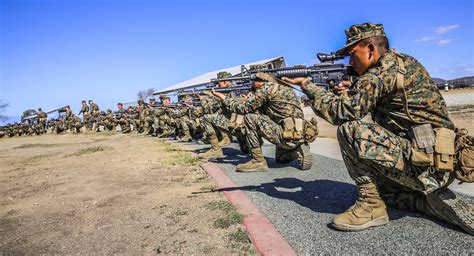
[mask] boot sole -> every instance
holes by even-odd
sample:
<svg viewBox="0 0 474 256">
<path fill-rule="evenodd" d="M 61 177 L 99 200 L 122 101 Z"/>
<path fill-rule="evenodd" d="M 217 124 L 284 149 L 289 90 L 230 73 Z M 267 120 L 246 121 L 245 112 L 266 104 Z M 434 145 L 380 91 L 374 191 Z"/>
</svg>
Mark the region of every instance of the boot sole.
<svg viewBox="0 0 474 256">
<path fill-rule="evenodd" d="M 236 169 L 236 172 L 264 172 L 269 170 L 268 167 L 266 168 L 258 168 L 246 170 L 242 170 Z"/>
<path fill-rule="evenodd" d="M 303 156 L 300 156 L 298 159 L 300 166 L 300 168 L 303 172 L 304 171 L 310 170 L 313 164 L 312 158 L 312 154 L 309 146 L 303 146 Z"/>
<path fill-rule="evenodd" d="M 332 224 L 336 229 L 346 231 L 358 231 L 366 229 L 372 227 L 381 226 L 386 224 L 390 221 L 388 215 L 386 215 L 373 220 L 369 222 L 362 225 L 353 225 L 341 223 L 335 223 L 333 222 Z"/>
</svg>

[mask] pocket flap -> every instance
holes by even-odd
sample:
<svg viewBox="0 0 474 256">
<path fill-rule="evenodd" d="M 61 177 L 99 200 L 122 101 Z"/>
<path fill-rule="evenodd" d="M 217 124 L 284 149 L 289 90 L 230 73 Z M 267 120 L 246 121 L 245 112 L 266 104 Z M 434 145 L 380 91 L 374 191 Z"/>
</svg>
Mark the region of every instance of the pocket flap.
<svg viewBox="0 0 474 256">
<path fill-rule="evenodd" d="M 455 151 L 454 141 L 455 139 L 455 135 L 454 131 L 446 128 L 439 128 L 435 130 L 436 132 L 436 138 L 435 151 L 440 154 L 445 154 L 454 155 Z"/>
</svg>

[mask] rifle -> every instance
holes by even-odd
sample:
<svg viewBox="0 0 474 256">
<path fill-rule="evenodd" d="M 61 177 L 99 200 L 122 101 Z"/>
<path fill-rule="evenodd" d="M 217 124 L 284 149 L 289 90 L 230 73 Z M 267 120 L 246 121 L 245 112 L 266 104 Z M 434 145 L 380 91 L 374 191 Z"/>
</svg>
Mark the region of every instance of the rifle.
<svg viewBox="0 0 474 256">
<path fill-rule="evenodd" d="M 246 93 L 252 90 L 252 84 L 247 82 L 241 85 L 226 87 L 208 86 L 205 88 L 189 90 L 185 90 L 179 91 L 175 94 L 179 97 L 181 96 L 192 95 L 196 95 L 203 94 L 204 91 L 208 91 L 213 90 L 216 92 L 226 93 L 231 92 L 235 92 L 238 94 Z"/>
<path fill-rule="evenodd" d="M 272 69 L 249 71 L 244 65 L 240 66 L 242 71 L 240 76 L 217 79 L 211 79 L 211 83 L 217 83 L 221 81 L 252 81 L 257 80 L 256 74 L 259 72 L 265 73 L 277 78 L 287 77 L 291 78 L 298 77 L 311 77 L 314 84 L 327 87 L 325 89 L 331 89 L 336 85 L 343 80 L 352 80 L 357 74 L 350 65 L 338 63 L 333 63 L 333 61 L 344 58 L 342 55 L 335 53 L 326 54 L 318 52 L 317 57 L 322 62 L 309 67 L 303 66 L 290 67 L 278 69 Z"/>
<path fill-rule="evenodd" d="M 151 106 L 154 108 L 178 108 L 185 104 L 187 104 L 195 106 L 201 106 L 201 102 L 197 100 L 194 100 L 191 102 L 180 101 L 176 103 L 172 103 L 165 105 L 157 103 L 157 104 Z"/>
<path fill-rule="evenodd" d="M 66 107 L 62 107 L 49 111 L 47 111 L 46 114 L 48 114 L 58 111 L 60 111 Z M 27 117 L 23 118 L 26 120 L 33 119 L 37 118 L 37 114 Z"/>
</svg>

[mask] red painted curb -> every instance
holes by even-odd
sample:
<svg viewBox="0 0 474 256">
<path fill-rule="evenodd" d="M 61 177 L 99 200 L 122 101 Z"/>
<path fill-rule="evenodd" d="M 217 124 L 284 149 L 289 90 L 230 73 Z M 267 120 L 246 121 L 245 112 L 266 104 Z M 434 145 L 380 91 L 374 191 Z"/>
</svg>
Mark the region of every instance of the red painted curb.
<svg viewBox="0 0 474 256">
<path fill-rule="evenodd" d="M 224 191 L 223 192 L 229 202 L 237 208 L 238 212 L 245 216 L 243 223 L 252 242 L 256 249 L 258 254 L 263 255 L 296 255 L 296 254 L 287 242 L 266 217 L 261 213 L 253 202 L 248 198 L 246 194 L 239 189 L 236 190 Z M 236 186 L 218 165 L 208 162 L 200 165 L 216 182 L 221 189 L 230 188 L 236 188 Z"/>
</svg>

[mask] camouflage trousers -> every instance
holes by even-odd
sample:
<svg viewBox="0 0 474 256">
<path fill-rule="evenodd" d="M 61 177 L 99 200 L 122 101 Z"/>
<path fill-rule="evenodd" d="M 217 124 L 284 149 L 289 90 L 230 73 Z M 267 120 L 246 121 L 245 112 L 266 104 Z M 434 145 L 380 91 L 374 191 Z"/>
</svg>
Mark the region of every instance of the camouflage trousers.
<svg viewBox="0 0 474 256">
<path fill-rule="evenodd" d="M 207 114 L 203 115 L 200 119 L 201 125 L 203 129 L 206 136 L 208 137 L 212 135 L 218 136 L 217 135 L 217 131 L 229 131 L 228 124 L 229 126 L 229 118 L 227 117 L 223 114 L 217 113 L 213 113 L 215 114 Z"/>
<path fill-rule="evenodd" d="M 244 122 L 246 134 L 245 134 L 248 146 L 251 148 L 256 148 L 260 147 L 263 143 L 263 138 L 267 140 L 276 146 L 276 153 L 275 160 L 280 163 L 286 163 L 295 160 L 297 156 L 293 152 L 299 144 L 295 143 L 287 142 L 283 137 L 283 127 L 272 120 L 266 115 L 255 113 L 250 114 L 246 114 L 244 118 Z"/>
<path fill-rule="evenodd" d="M 92 129 L 93 121 L 90 115 L 89 114 L 85 115 L 84 113 L 83 118 L 83 122 L 87 129 L 90 130 Z"/>
<path fill-rule="evenodd" d="M 350 175 L 357 184 L 373 181 L 379 183 L 380 191 L 384 192 L 384 184 L 390 181 L 391 187 L 398 186 L 401 192 L 409 190 L 428 193 L 445 186 L 449 184 L 450 177 L 449 173 L 439 172 L 435 172 L 431 173 L 429 167 L 414 166 L 410 161 L 411 147 L 410 141 L 394 134 L 379 125 L 371 123 L 365 123 L 361 121 L 351 121 L 343 124 L 338 128 L 337 135 L 344 161 Z"/>
<path fill-rule="evenodd" d="M 203 129 L 206 136 L 215 135 L 217 136 L 217 132 L 229 132 L 237 138 L 240 147 L 246 147 L 246 139 L 244 135 L 245 132 L 241 128 L 235 129 L 230 129 L 229 124 L 230 120 L 227 116 L 221 113 L 215 113 L 213 114 L 206 114 L 200 117 L 201 128 Z"/>
</svg>

